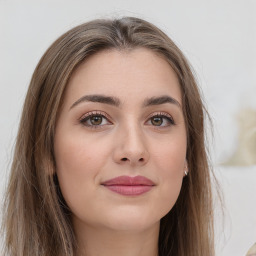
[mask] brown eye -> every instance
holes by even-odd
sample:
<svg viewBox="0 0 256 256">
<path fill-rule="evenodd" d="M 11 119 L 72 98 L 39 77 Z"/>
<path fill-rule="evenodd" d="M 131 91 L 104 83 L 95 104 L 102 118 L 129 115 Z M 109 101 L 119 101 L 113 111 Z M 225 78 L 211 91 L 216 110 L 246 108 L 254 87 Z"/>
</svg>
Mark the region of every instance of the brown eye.
<svg viewBox="0 0 256 256">
<path fill-rule="evenodd" d="M 105 126 L 106 125 L 110 125 L 111 123 L 108 119 L 105 114 L 97 113 L 90 112 L 84 117 L 80 120 L 79 121 L 80 123 L 89 128 L 101 128 Z"/>
<path fill-rule="evenodd" d="M 89 117 L 91 118 L 89 119 L 91 124 L 94 125 L 100 125 L 102 122 L 102 116 L 91 116 L 93 117 Z"/>
<path fill-rule="evenodd" d="M 162 113 L 158 113 L 160 114 L 153 115 L 150 117 L 146 123 L 148 125 L 152 125 L 156 128 L 157 127 L 162 128 L 169 127 L 173 125 L 175 125 L 175 123 L 172 117 L 168 114 Z"/>
<path fill-rule="evenodd" d="M 163 122 L 163 118 L 161 117 L 152 117 L 151 119 L 151 123 L 155 126 L 161 126 Z"/>
</svg>

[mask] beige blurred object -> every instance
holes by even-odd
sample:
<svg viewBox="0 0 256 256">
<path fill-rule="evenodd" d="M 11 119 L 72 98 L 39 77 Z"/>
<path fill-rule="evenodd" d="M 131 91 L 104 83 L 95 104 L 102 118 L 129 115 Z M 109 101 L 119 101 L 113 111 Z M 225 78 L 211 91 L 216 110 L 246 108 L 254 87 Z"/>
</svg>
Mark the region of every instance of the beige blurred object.
<svg viewBox="0 0 256 256">
<path fill-rule="evenodd" d="M 236 166 L 242 166 L 255 165 L 256 163 L 256 110 L 250 109 L 245 109 L 240 111 L 237 117 L 239 127 L 238 144 L 236 149 L 233 155 L 225 162 L 221 165 Z"/>
<path fill-rule="evenodd" d="M 250 249 L 247 253 L 246 256 L 256 256 L 256 242 Z"/>
</svg>

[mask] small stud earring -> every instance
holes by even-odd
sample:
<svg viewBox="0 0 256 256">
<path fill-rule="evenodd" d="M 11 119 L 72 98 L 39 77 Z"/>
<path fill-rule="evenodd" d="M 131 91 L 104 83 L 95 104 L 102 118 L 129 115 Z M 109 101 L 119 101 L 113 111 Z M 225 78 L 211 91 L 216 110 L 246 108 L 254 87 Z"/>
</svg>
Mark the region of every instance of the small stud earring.
<svg viewBox="0 0 256 256">
<path fill-rule="evenodd" d="M 186 162 L 184 173 L 185 173 L 185 176 L 189 175 L 188 174 L 188 167 Z"/>
</svg>

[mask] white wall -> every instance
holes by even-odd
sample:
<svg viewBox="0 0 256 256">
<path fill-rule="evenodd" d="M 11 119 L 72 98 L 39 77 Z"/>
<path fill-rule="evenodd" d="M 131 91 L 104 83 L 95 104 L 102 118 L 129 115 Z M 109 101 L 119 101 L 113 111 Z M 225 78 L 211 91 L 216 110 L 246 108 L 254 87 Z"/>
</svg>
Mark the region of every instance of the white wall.
<svg viewBox="0 0 256 256">
<path fill-rule="evenodd" d="M 11 158 L 12 147 L 18 127 L 19 118 L 24 98 L 33 70 L 39 59 L 51 42 L 68 29 L 82 22 L 95 18 L 127 15 L 145 18 L 162 28 L 178 45 L 184 52 L 196 70 L 199 82 L 203 89 L 207 104 L 215 126 L 215 142 L 213 146 L 212 156 L 217 176 L 222 186 L 226 200 L 226 218 L 224 222 L 224 232 L 221 231 L 222 225 L 221 219 L 216 221 L 216 227 L 220 230 L 217 235 L 217 256 L 238 256 L 245 255 L 249 248 L 256 240 L 256 166 L 232 167 L 219 166 L 219 164 L 228 160 L 239 146 L 238 136 L 240 127 L 235 116 L 244 109 L 248 108 L 256 110 L 256 14 L 256 0 L 218 0 L 214 1 L 198 0 L 162 0 L 157 1 L 147 0 L 132 0 L 126 1 L 116 0 L 74 1 L 68 0 L 56 1 L 27 1 L 0 0 L 0 117 L 0 195 L 2 195 L 8 169 L 8 162 Z"/>
</svg>

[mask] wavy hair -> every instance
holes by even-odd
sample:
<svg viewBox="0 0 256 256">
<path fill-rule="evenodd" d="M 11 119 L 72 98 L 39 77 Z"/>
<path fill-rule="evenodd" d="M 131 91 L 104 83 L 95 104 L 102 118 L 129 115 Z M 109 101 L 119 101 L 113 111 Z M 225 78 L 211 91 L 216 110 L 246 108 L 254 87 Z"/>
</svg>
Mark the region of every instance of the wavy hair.
<svg viewBox="0 0 256 256">
<path fill-rule="evenodd" d="M 5 201 L 3 227 L 5 239 L 4 255 L 19 256 L 29 255 L 38 256 L 74 256 L 76 249 L 76 240 L 70 218 L 70 212 L 61 194 L 55 172 L 54 145 L 54 139 L 56 119 L 62 102 L 65 89 L 74 70 L 88 57 L 100 51 L 111 49 L 122 51 L 128 51 L 138 48 L 146 48 L 164 57 L 178 76 L 182 97 L 182 102 L 187 134 L 187 158 L 189 175 L 183 179 L 181 191 L 176 203 L 167 215 L 160 220 L 159 247 L 159 256 L 177 255 L 182 256 L 214 256 L 214 241 L 212 191 L 211 174 L 205 140 L 205 117 L 207 113 L 204 107 L 196 81 L 190 66 L 181 51 L 167 35 L 154 25 L 142 19 L 131 17 L 124 17 L 119 19 L 100 19 L 91 21 L 78 26 L 70 30 L 57 39 L 49 48 L 39 62 L 33 74 L 26 97 L 20 122 Z"/>
</svg>

